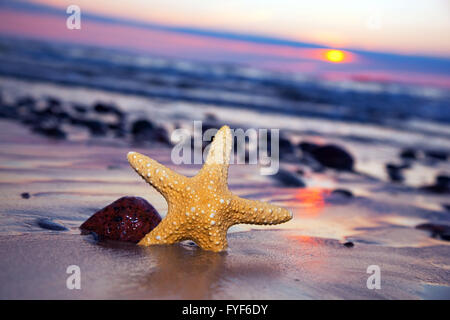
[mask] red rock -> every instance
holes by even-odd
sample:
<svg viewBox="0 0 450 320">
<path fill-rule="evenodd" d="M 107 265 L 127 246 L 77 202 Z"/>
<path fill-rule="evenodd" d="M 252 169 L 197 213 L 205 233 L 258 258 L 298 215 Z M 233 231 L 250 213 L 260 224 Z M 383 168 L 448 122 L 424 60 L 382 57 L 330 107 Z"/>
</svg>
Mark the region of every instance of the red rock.
<svg viewBox="0 0 450 320">
<path fill-rule="evenodd" d="M 107 239 L 134 242 L 136 243 L 157 226 L 162 219 L 154 207 L 143 198 L 135 197 L 122 197 L 94 214 L 80 226 L 81 230 L 94 232 L 102 239 Z"/>
</svg>

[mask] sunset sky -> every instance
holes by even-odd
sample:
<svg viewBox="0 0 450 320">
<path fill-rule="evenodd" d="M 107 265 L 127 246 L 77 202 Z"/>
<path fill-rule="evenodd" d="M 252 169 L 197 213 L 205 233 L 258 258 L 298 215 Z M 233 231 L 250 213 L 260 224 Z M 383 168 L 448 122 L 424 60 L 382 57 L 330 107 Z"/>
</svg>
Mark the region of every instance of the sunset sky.
<svg viewBox="0 0 450 320">
<path fill-rule="evenodd" d="M 189 59 L 240 63 L 278 70 L 333 75 L 353 74 L 370 77 L 413 81 L 450 86 L 450 0 L 387 0 L 369 1 L 347 0 L 336 1 L 330 0 L 301 1 L 295 0 L 69 0 L 44 0 L 12 1 L 0 1 L 0 34 L 103 46 L 137 51 L 143 53 Z M 67 30 L 65 23 L 67 16 L 65 9 L 72 4 L 78 5 L 82 12 L 82 30 Z M 340 49 L 342 53 L 336 52 L 331 49 Z"/>
</svg>

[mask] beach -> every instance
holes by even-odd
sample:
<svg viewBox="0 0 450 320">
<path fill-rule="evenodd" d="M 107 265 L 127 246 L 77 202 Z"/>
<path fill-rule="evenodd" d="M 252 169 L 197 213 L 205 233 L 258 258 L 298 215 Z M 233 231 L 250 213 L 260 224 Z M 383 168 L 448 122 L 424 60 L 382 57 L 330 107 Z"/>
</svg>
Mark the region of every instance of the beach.
<svg viewBox="0 0 450 320">
<path fill-rule="evenodd" d="M 262 176 L 257 165 L 230 165 L 229 189 L 244 198 L 266 201 L 292 209 L 294 216 L 290 222 L 274 226 L 237 225 L 231 228 L 228 236 L 229 249 L 222 253 L 203 251 L 192 243 L 144 248 L 131 243 L 98 240 L 92 235 L 82 235 L 78 227 L 94 213 L 122 196 L 139 196 L 150 202 L 164 218 L 167 211 L 165 199 L 135 174 L 126 160 L 127 151 L 133 150 L 148 155 L 181 174 L 193 177 L 201 165 L 174 165 L 170 159 L 171 145 L 160 141 L 140 143 L 111 135 L 97 136 L 77 127 L 61 125 L 68 136 L 62 139 L 31 129 L 29 125 L 10 119 L 3 119 L 0 124 L 1 202 L 0 254 L 1 258 L 1 298 L 36 299 L 385 299 L 448 299 L 450 295 L 450 249 L 445 231 L 436 233 L 431 227 L 418 229 L 419 225 L 449 226 L 448 194 L 428 191 L 420 187 L 433 185 L 435 175 L 449 169 L 448 161 L 418 160 L 412 169 L 407 169 L 403 182 L 392 182 L 385 171 L 385 162 L 399 161 L 399 153 L 407 146 L 427 143 L 427 147 L 449 148 L 450 140 L 438 124 L 430 128 L 413 121 L 405 125 L 418 126 L 415 131 L 377 125 L 324 119 L 265 114 L 243 110 L 258 128 L 270 123 L 272 127 L 280 126 L 294 146 L 301 141 L 334 143 L 345 147 L 355 158 L 355 173 L 323 168 L 319 170 L 292 157 L 281 161 L 280 166 L 287 175 Z M 70 101 L 82 90 L 89 99 L 80 101 L 88 105 L 105 98 L 129 107 L 121 112 L 132 114 L 140 103 L 147 103 L 145 110 L 138 110 L 141 118 L 151 118 L 152 110 L 162 109 L 160 102 L 140 97 L 2 77 L 0 84 L 4 93 L 18 91 L 18 95 L 52 96 L 63 102 Z M 187 105 L 194 115 L 214 113 L 219 122 L 235 127 L 243 125 L 233 115 L 233 109 Z M 82 273 L 81 290 L 68 290 L 66 286 L 66 267 L 78 264 Z M 368 289 L 367 280 L 370 275 L 366 269 L 372 265 L 380 266 L 381 273 L 381 289 Z M 176 111 L 166 106 L 157 119 L 174 119 L 186 127 L 190 127 L 192 119 L 173 116 Z M 42 227 L 41 219 L 48 219 L 67 230 L 57 231 Z M 306 185 L 294 187 L 288 184 L 294 176 Z"/>
<path fill-rule="evenodd" d="M 450 10 L 446 1 L 338 1 L 137 1 L 79 0 L 75 3 L 49 0 L 1 0 L 0 5 L 0 300 L 146 300 L 146 312 L 189 316 L 265 316 L 304 313 L 304 305 L 292 300 L 450 300 Z M 104 318 L 107 311 L 129 315 L 137 309 L 113 301 L 114 306 L 97 308 Z M 33 307 L 27 309 L 37 314 L 55 313 L 54 306 Z M 314 312 L 340 312 L 335 302 L 329 309 L 313 305 Z M 6 301 L 17 313 L 17 305 Z M 339 305 L 354 313 L 346 303 Z"/>
</svg>

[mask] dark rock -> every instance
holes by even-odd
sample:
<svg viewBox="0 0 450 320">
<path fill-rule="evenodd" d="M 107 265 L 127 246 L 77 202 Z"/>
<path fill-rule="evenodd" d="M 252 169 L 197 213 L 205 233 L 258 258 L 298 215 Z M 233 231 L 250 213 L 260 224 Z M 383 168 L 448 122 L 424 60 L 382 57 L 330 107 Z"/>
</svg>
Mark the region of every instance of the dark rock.
<svg viewBox="0 0 450 320">
<path fill-rule="evenodd" d="M 353 193 L 351 191 L 344 189 L 336 189 L 331 192 L 331 195 L 343 197 L 347 198 L 351 198 L 353 197 Z"/>
<path fill-rule="evenodd" d="M 102 114 L 114 114 L 120 117 L 123 116 L 123 112 L 119 110 L 116 106 L 102 102 L 99 102 L 95 103 L 93 108 L 95 112 Z"/>
<path fill-rule="evenodd" d="M 40 103 L 35 107 L 31 110 L 30 114 L 36 117 L 40 118 L 41 121 L 58 120 L 56 121 L 65 120 L 70 117 L 68 112 L 64 109 L 61 103 L 57 100 L 50 99 L 46 105 Z"/>
<path fill-rule="evenodd" d="M 97 102 L 94 106 L 93 108 L 96 112 L 101 113 L 110 113 L 113 109 L 113 107 L 111 105 L 103 103 L 104 102 Z"/>
<path fill-rule="evenodd" d="M 450 204 L 444 204 L 442 205 L 444 209 L 450 212 Z"/>
<path fill-rule="evenodd" d="M 29 96 L 24 96 L 26 97 L 22 97 L 16 100 L 15 105 L 18 107 L 23 107 L 21 106 L 28 107 L 34 107 L 36 103 L 36 101 L 33 97 Z"/>
<path fill-rule="evenodd" d="M 421 224 L 417 226 L 416 225 L 416 229 L 422 230 L 429 231 L 432 237 L 435 238 L 439 238 L 443 240 L 450 241 L 450 226 L 430 223 L 424 223 L 426 224 Z"/>
<path fill-rule="evenodd" d="M 68 228 L 58 223 L 57 223 L 50 219 L 46 218 L 38 218 L 36 222 L 38 226 L 44 229 L 46 229 L 56 231 L 68 231 Z"/>
<path fill-rule="evenodd" d="M 54 106 L 49 106 L 48 108 L 44 110 L 44 115 L 48 117 L 52 117 L 61 120 L 67 119 L 69 118 L 69 114 L 59 105 L 52 105 Z"/>
<path fill-rule="evenodd" d="M 167 131 L 164 127 L 157 127 L 154 132 L 154 137 L 156 141 L 167 144 L 171 144 L 169 134 Z"/>
<path fill-rule="evenodd" d="M 115 130 L 113 131 L 122 130 L 124 129 L 124 123 L 122 122 L 115 122 L 113 123 L 108 123 L 107 125 L 110 130 Z"/>
<path fill-rule="evenodd" d="M 118 240 L 122 241 L 139 242 L 143 237 L 157 226 L 161 222 L 161 217 L 154 207 L 144 199 L 137 197 L 122 197 L 94 214 L 80 226 L 80 229 L 96 233 L 102 239 Z"/>
<path fill-rule="evenodd" d="M 434 160 L 442 161 L 446 161 L 448 158 L 448 153 L 443 151 L 435 150 L 427 150 L 429 151 L 425 151 L 425 153 L 426 157 L 427 157 Z"/>
<path fill-rule="evenodd" d="M 0 107 L 0 118 L 13 119 L 17 119 L 18 115 L 17 109 L 15 107 L 1 106 Z"/>
<path fill-rule="evenodd" d="M 108 128 L 106 124 L 99 120 L 96 120 L 91 119 L 87 120 L 83 120 L 79 123 L 84 126 L 90 131 L 91 135 L 98 136 L 103 136 L 107 134 L 108 130 Z"/>
<path fill-rule="evenodd" d="M 350 248 L 354 247 L 354 243 L 350 241 L 346 242 L 343 244 L 343 245 L 348 248 Z"/>
<path fill-rule="evenodd" d="M 353 198 L 353 194 L 351 191 L 344 189 L 334 189 L 326 198 L 326 202 L 337 205 L 347 204 Z"/>
<path fill-rule="evenodd" d="M 165 128 L 156 126 L 148 120 L 138 120 L 133 123 L 131 130 L 134 140 L 138 142 L 150 142 L 155 141 L 163 143 L 170 144 L 170 140 L 169 135 Z"/>
<path fill-rule="evenodd" d="M 115 129 L 115 137 L 120 138 L 124 138 L 126 135 L 126 130 L 124 129 Z"/>
<path fill-rule="evenodd" d="M 32 196 L 27 192 L 25 192 L 21 194 L 21 197 L 24 199 L 28 199 Z"/>
<path fill-rule="evenodd" d="M 298 177 L 293 173 L 287 170 L 283 169 L 279 169 L 279 171 L 274 175 L 271 176 L 278 181 L 278 182 L 284 186 L 289 187 L 293 187 L 302 188 L 306 186 L 306 184 Z"/>
<path fill-rule="evenodd" d="M 110 123 L 108 124 L 108 128 L 113 131 L 116 137 L 125 137 L 126 134 L 125 123 L 124 121 L 116 121 L 118 122 Z"/>
<path fill-rule="evenodd" d="M 54 115 L 57 119 L 62 120 L 69 120 L 71 116 L 68 112 L 64 111 L 61 111 Z"/>
<path fill-rule="evenodd" d="M 22 123 L 29 126 L 33 126 L 37 127 L 42 123 L 42 119 L 39 117 L 32 114 L 30 114 L 23 116 L 23 115 L 18 117 Z"/>
<path fill-rule="evenodd" d="M 61 105 L 61 103 L 59 99 L 54 97 L 47 97 L 46 102 L 47 100 L 47 104 L 50 108 L 55 107 L 60 107 Z"/>
<path fill-rule="evenodd" d="M 303 151 L 306 152 L 311 152 L 319 147 L 319 145 L 313 143 L 307 142 L 304 141 L 304 142 L 299 143 L 298 147 Z"/>
<path fill-rule="evenodd" d="M 209 112 L 205 114 L 205 122 L 217 122 L 218 118 L 217 117 L 214 113 Z"/>
<path fill-rule="evenodd" d="M 72 106 L 74 110 L 78 113 L 85 114 L 87 111 L 87 107 L 86 107 L 82 105 L 76 104 Z"/>
<path fill-rule="evenodd" d="M 147 120 L 138 120 L 133 123 L 131 130 L 132 135 L 136 138 L 140 138 L 150 136 L 152 135 L 155 128 L 154 124 Z"/>
<path fill-rule="evenodd" d="M 417 152 L 413 149 L 405 149 L 401 151 L 400 156 L 402 159 L 409 160 L 416 160 L 417 158 Z"/>
<path fill-rule="evenodd" d="M 66 134 L 62 129 L 55 125 L 46 126 L 44 125 L 36 125 L 33 129 L 34 132 L 44 135 L 50 138 L 57 139 L 64 139 L 66 138 Z"/>
<path fill-rule="evenodd" d="M 425 191 L 442 194 L 443 193 L 450 193 L 450 177 L 445 175 L 438 175 L 436 178 L 435 182 L 433 185 L 425 186 L 421 187 L 420 189 Z"/>
<path fill-rule="evenodd" d="M 445 175 L 438 175 L 436 178 L 436 184 L 443 186 L 447 188 L 450 188 L 450 177 Z"/>
<path fill-rule="evenodd" d="M 404 169 L 408 167 L 404 165 L 397 165 L 389 163 L 387 164 L 386 165 L 386 170 L 391 181 L 396 182 L 400 182 L 404 181 L 404 177 L 402 171 Z"/>
<path fill-rule="evenodd" d="M 353 167 L 354 163 L 353 157 L 346 151 L 342 148 L 338 146 L 332 145 L 325 145 L 314 149 L 309 152 L 319 163 L 326 167 L 346 171 L 353 171 Z"/>
<path fill-rule="evenodd" d="M 450 190 L 446 187 L 441 186 L 436 184 L 432 184 L 434 185 L 424 186 L 420 187 L 419 189 L 424 191 L 434 193 L 441 194 L 450 192 Z"/>
<path fill-rule="evenodd" d="M 441 234 L 440 237 L 441 239 L 446 241 L 450 241 L 450 233 L 448 232 L 444 233 L 446 234 Z"/>
<path fill-rule="evenodd" d="M 290 140 L 290 139 L 283 135 L 280 135 L 279 138 L 279 150 L 280 158 L 283 158 L 285 155 L 294 154 L 295 150 L 294 146 Z"/>
</svg>

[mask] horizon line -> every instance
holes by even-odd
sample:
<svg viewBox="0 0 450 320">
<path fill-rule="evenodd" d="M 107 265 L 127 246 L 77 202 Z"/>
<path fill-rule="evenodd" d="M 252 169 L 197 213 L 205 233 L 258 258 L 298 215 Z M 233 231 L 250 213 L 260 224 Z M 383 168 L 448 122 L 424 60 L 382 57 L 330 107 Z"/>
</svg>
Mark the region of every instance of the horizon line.
<svg viewBox="0 0 450 320">
<path fill-rule="evenodd" d="M 280 36 L 275 36 L 253 33 L 241 33 L 236 31 L 216 29 L 209 29 L 178 25 L 170 25 L 161 23 L 149 22 L 112 16 L 104 15 L 88 12 L 82 12 L 82 17 L 91 21 L 112 24 L 118 24 L 145 29 L 197 36 L 246 42 L 269 45 L 296 48 L 329 49 L 338 49 L 347 51 L 352 53 L 383 57 L 381 56 L 394 58 L 405 57 L 424 59 L 440 60 L 443 62 L 450 62 L 450 57 L 442 55 L 432 55 L 417 53 L 403 53 L 388 51 L 369 50 L 336 46 L 330 46 L 313 43 L 294 40 Z M 66 17 L 67 13 L 57 7 L 43 4 L 32 3 L 22 0 L 8 0 L 0 2 L 0 8 L 4 8 L 34 12 Z"/>
</svg>

